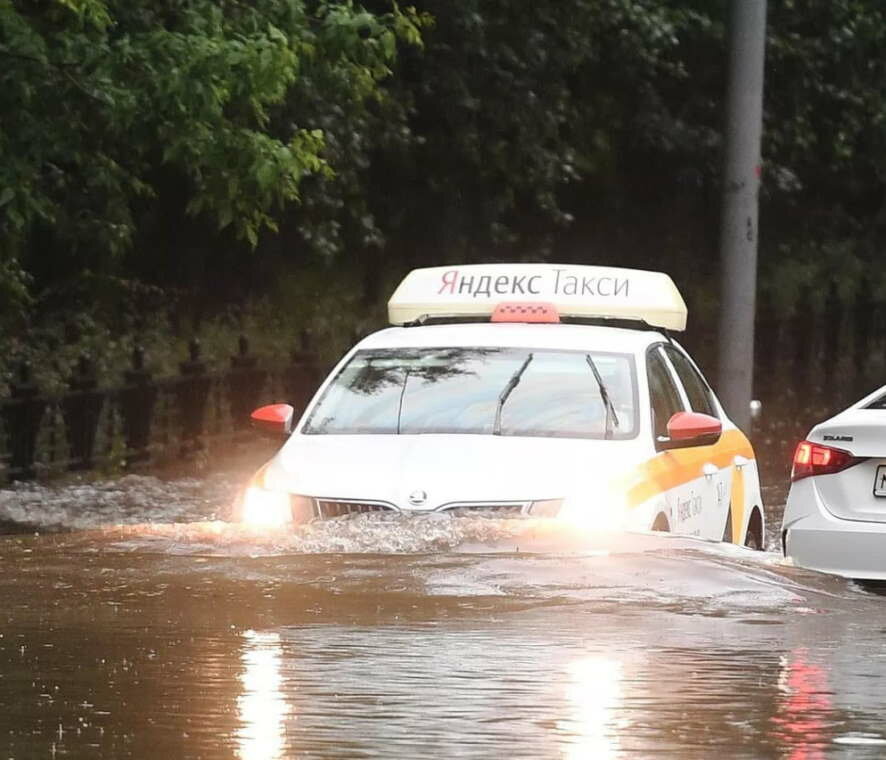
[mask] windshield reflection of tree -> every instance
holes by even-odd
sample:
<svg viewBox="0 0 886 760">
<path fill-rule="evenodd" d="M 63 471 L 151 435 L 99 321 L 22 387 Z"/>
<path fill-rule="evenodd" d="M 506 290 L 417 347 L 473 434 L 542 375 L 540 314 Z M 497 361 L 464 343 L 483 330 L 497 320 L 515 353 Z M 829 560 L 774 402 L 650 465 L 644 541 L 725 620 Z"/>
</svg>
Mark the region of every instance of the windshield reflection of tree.
<svg viewBox="0 0 886 760">
<path fill-rule="evenodd" d="M 437 349 L 433 353 L 414 351 L 380 352 L 358 357 L 365 362 L 348 386 L 352 392 L 368 395 L 375 395 L 388 386 L 401 387 L 406 380 L 406 372 L 412 378 L 420 379 L 428 383 L 433 383 L 460 375 L 470 374 L 476 376 L 476 371 L 463 366 L 469 361 L 482 360 L 492 354 L 501 353 L 501 349 L 458 348 Z"/>
<path fill-rule="evenodd" d="M 400 419 L 400 433 L 459 433 L 488 434 L 492 433 L 498 399 L 509 378 L 525 359 L 527 351 L 522 349 L 471 349 L 467 354 L 456 356 L 461 363 L 457 372 L 449 374 L 409 372 Z M 446 382 L 442 387 L 440 383 L 444 378 Z"/>
<path fill-rule="evenodd" d="M 305 433 L 379 433 L 430 432 L 423 428 L 416 431 L 402 425 L 403 412 L 421 398 L 423 388 L 438 389 L 442 384 L 446 389 L 433 394 L 434 403 L 450 413 L 468 398 L 456 381 L 460 378 L 472 380 L 477 387 L 484 387 L 487 394 L 497 394 L 493 380 L 490 386 L 488 357 L 504 352 L 498 348 L 452 348 L 414 350 L 400 349 L 359 352 L 331 386 L 305 427 Z M 512 361 L 490 364 L 504 364 L 506 372 Z"/>
<path fill-rule="evenodd" d="M 505 348 L 450 347 L 415 349 L 389 349 L 358 352 L 331 385 L 304 428 L 304 432 L 326 434 L 493 434 L 502 392 L 526 361 L 529 349 Z M 599 389 L 581 351 L 537 351 L 502 406 L 502 435 L 603 438 L 605 431 L 605 415 Z M 626 386 L 626 398 L 632 398 L 632 372 L 626 356 L 598 356 L 617 403 L 622 383 Z M 634 428 L 631 408 L 625 411 L 619 433 L 628 434 Z"/>
</svg>

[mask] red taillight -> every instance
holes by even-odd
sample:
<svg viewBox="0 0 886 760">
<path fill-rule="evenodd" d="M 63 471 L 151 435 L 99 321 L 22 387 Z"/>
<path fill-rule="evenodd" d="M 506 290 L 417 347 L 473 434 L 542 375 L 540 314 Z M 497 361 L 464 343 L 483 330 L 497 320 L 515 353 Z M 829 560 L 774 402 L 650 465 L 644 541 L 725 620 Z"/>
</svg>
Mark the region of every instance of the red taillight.
<svg viewBox="0 0 886 760">
<path fill-rule="evenodd" d="M 553 323 L 560 323 L 559 313 L 553 304 L 536 302 L 505 302 L 497 305 L 491 316 L 491 322 Z"/>
<path fill-rule="evenodd" d="M 791 476 L 791 481 L 796 481 L 805 477 L 837 473 L 850 467 L 862 460 L 843 450 L 830 447 L 808 441 L 803 441 L 798 445 L 794 455 Z"/>
</svg>

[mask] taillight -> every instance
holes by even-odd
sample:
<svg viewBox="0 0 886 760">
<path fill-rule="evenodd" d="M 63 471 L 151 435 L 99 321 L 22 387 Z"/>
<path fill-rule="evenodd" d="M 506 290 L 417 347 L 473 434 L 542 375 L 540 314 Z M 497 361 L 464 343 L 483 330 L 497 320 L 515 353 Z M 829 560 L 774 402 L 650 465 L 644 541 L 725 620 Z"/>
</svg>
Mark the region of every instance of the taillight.
<svg viewBox="0 0 886 760">
<path fill-rule="evenodd" d="M 844 470 L 858 463 L 863 460 L 843 450 L 803 440 L 797 447 L 794 456 L 790 480 L 795 481 L 810 476 L 833 474 Z"/>
</svg>

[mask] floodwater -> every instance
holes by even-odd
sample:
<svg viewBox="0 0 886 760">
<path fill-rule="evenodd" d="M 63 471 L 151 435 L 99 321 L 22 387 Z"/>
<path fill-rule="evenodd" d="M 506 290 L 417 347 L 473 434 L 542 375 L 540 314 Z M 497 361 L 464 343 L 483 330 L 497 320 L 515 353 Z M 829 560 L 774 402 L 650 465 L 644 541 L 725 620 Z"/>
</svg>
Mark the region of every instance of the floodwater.
<svg viewBox="0 0 886 760">
<path fill-rule="evenodd" d="M 867 587 L 787 566 L 777 554 L 663 535 L 599 536 L 567 530 L 553 521 L 367 515 L 304 527 L 294 531 L 251 531 L 219 521 L 244 473 L 235 470 L 198 480 L 132 476 L 106 483 L 0 490 L 0 520 L 27 532 L 0 536 L 0 759 L 10 758 L 315 758 L 518 757 L 610 758 L 627 757 L 872 758 L 886 756 L 886 599 Z M 766 487 L 770 547 L 774 548 L 785 488 Z"/>
</svg>

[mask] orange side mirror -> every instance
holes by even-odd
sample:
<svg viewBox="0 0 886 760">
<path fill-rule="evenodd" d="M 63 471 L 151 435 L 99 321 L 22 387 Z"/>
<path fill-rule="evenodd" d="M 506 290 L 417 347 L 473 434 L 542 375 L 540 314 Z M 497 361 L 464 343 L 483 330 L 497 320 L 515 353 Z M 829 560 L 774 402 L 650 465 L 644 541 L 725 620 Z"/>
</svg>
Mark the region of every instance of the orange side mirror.
<svg viewBox="0 0 886 760">
<path fill-rule="evenodd" d="M 252 426 L 260 432 L 273 437 L 286 437 L 291 433 L 294 415 L 294 409 L 291 405 L 282 403 L 263 406 L 252 412 L 250 419 Z"/>
<path fill-rule="evenodd" d="M 669 440 L 658 439 L 657 446 L 659 450 L 711 445 L 718 441 L 722 433 L 722 424 L 720 420 L 709 415 L 693 412 L 677 412 L 669 420 L 667 426 Z"/>
</svg>

